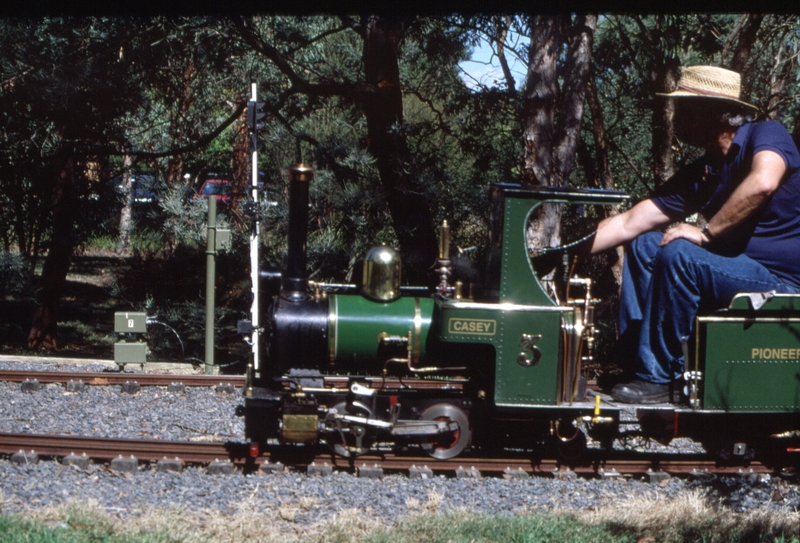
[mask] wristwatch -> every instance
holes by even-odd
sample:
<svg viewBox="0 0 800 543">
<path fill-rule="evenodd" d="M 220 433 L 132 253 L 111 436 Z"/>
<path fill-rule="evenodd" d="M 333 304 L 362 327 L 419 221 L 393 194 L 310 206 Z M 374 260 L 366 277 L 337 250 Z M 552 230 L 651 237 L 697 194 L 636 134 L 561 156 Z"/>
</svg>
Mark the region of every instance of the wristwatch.
<svg viewBox="0 0 800 543">
<path fill-rule="evenodd" d="M 702 231 L 706 238 L 711 242 L 714 238 L 713 234 L 710 232 L 709 227 L 709 223 L 707 223 L 702 227 Z"/>
</svg>

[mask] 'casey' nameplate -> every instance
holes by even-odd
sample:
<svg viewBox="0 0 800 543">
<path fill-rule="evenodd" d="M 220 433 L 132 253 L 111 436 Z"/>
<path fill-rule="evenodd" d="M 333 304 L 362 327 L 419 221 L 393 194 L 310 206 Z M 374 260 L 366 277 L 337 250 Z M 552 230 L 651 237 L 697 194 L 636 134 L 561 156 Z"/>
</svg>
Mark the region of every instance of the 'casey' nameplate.
<svg viewBox="0 0 800 543">
<path fill-rule="evenodd" d="M 451 318 L 448 323 L 448 332 L 455 334 L 468 334 L 491 335 L 495 335 L 496 331 L 496 321 L 489 319 Z"/>
</svg>

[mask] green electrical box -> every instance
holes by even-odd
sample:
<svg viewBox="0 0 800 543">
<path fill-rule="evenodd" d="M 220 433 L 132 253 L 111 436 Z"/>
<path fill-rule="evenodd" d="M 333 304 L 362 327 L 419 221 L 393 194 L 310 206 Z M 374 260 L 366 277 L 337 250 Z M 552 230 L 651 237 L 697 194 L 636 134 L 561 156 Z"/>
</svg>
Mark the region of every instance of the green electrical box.
<svg viewBox="0 0 800 543">
<path fill-rule="evenodd" d="M 117 333 L 146 333 L 146 313 L 142 312 L 115 312 L 114 331 Z"/>
<path fill-rule="evenodd" d="M 114 346 L 114 359 L 117 364 L 122 364 L 122 365 L 130 363 L 135 364 L 142 364 L 146 363 L 147 346 L 146 343 L 133 342 L 123 343 L 117 342 Z"/>
<path fill-rule="evenodd" d="M 140 341 L 121 341 L 114 344 L 114 360 L 118 365 L 123 366 L 128 363 L 137 364 L 142 364 L 146 363 L 147 350 L 147 343 Z M 147 334 L 147 329 L 146 324 L 147 317 L 145 312 L 115 312 L 114 319 L 114 330 L 116 334 Z"/>
</svg>

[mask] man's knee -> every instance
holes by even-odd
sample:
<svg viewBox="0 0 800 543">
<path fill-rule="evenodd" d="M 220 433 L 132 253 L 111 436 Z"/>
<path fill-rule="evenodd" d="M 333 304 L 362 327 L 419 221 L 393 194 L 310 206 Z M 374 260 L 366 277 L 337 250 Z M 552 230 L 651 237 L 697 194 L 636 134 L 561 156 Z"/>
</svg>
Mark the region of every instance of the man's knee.
<svg viewBox="0 0 800 543">
<path fill-rule="evenodd" d="M 662 238 L 663 234 L 659 232 L 647 232 L 635 238 L 629 245 L 629 255 L 641 260 L 652 260 L 659 251 L 659 245 Z"/>
<path fill-rule="evenodd" d="M 695 260 L 692 255 L 697 251 L 704 250 L 693 243 L 682 239 L 677 239 L 660 248 L 656 257 L 655 262 L 657 266 L 667 269 L 673 269 L 677 267 L 684 268 L 687 263 Z"/>
</svg>

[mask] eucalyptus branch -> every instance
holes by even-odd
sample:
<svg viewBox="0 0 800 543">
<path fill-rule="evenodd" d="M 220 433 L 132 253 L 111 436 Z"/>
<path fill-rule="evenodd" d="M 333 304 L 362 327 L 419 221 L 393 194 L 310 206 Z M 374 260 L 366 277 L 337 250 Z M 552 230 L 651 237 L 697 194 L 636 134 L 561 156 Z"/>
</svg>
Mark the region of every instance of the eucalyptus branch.
<svg viewBox="0 0 800 543">
<path fill-rule="evenodd" d="M 499 16 L 496 20 L 496 27 L 498 35 L 496 36 L 497 54 L 506 82 L 508 89 L 513 92 L 515 89 L 515 79 L 514 79 L 505 56 L 505 40 L 507 36 L 508 27 L 510 26 L 510 20 L 508 16 L 503 18 L 502 24 Z"/>
<path fill-rule="evenodd" d="M 307 84 L 293 69 L 289 63 L 279 51 L 273 46 L 267 43 L 253 32 L 247 25 L 245 19 L 238 17 L 235 21 L 236 27 L 240 35 L 245 42 L 256 51 L 262 54 L 275 64 L 278 68 L 289 80 L 293 85 L 302 87 Z"/>
<path fill-rule="evenodd" d="M 350 29 L 351 27 L 343 23 L 341 26 L 330 29 L 320 34 L 309 39 L 305 40 L 303 44 L 297 47 L 288 49 L 291 54 L 299 50 L 325 38 L 331 35 Z"/>
<path fill-rule="evenodd" d="M 407 89 L 406 93 L 417 97 L 420 101 L 428 106 L 431 112 L 435 114 L 440 124 L 440 128 L 444 130 L 446 133 L 450 133 L 448 129 L 446 128 L 446 124 L 442 112 L 437 109 L 430 98 L 424 97 L 416 90 L 411 89 Z"/>
<path fill-rule="evenodd" d="M 744 24 L 748 17 L 748 14 L 742 14 L 730 32 L 726 40 L 725 41 L 723 49 L 721 53 L 721 60 L 723 65 L 727 65 L 732 54 L 732 49 L 734 46 L 734 41 L 739 35 Z"/>
<path fill-rule="evenodd" d="M 620 42 L 627 51 L 630 56 L 632 62 L 638 72 L 643 72 L 644 70 L 640 63 L 638 62 L 637 57 L 638 57 L 637 52 L 631 43 L 627 33 L 622 27 L 619 18 L 615 17 L 611 19 L 613 25 L 616 29 L 617 33 L 620 37 Z"/>
<path fill-rule="evenodd" d="M 350 16 L 349 15 L 339 16 L 339 17 L 343 24 L 358 34 L 362 39 L 366 37 L 366 29 L 364 24 L 362 20 L 357 20 Z"/>
<path fill-rule="evenodd" d="M 638 27 L 641 33 L 642 38 L 650 45 L 655 45 L 656 41 L 651 30 L 647 28 L 644 22 L 640 16 L 634 15 L 632 18 Z"/>
<path fill-rule="evenodd" d="M 183 153 L 195 151 L 207 145 L 217 137 L 236 120 L 240 117 L 247 105 L 248 104 L 244 101 L 238 103 L 233 111 L 222 123 L 209 133 L 184 146 L 170 149 L 170 150 L 158 152 L 134 151 L 113 151 L 106 153 L 110 156 L 119 156 L 127 154 L 135 157 L 160 158 L 172 156 Z"/>
<path fill-rule="evenodd" d="M 289 132 L 292 136 L 300 140 L 308 143 L 315 147 L 319 147 L 321 145 L 319 141 L 306 133 L 299 132 L 292 126 L 291 122 L 282 115 L 279 110 L 280 108 L 272 104 L 267 104 L 267 109 L 273 117 L 281 123 Z"/>
<path fill-rule="evenodd" d="M 248 27 L 243 19 L 236 19 L 236 25 L 242 38 L 248 45 L 274 63 L 287 78 L 292 86 L 284 93 L 293 94 L 297 93 L 312 94 L 319 96 L 331 96 L 348 95 L 359 91 L 358 85 L 350 82 L 340 83 L 333 82 L 329 83 L 310 83 L 298 75 L 289 62 L 277 48 L 265 42 Z"/>
</svg>

